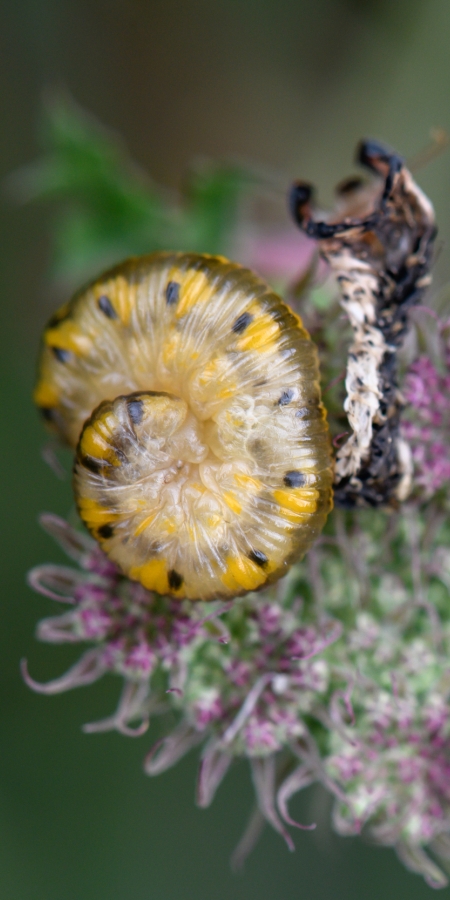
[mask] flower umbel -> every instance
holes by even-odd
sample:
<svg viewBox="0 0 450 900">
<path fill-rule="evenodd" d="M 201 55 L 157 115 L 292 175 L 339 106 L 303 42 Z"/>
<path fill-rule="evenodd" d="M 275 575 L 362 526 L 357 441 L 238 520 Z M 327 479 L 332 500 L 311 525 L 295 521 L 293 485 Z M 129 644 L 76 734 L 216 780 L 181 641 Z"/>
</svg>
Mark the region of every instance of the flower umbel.
<svg viewBox="0 0 450 900">
<path fill-rule="evenodd" d="M 148 726 L 150 714 L 173 709 L 179 718 L 177 728 L 150 750 L 145 763 L 146 773 L 154 775 L 171 766 L 194 745 L 204 743 L 198 781 L 198 804 L 207 807 L 234 757 L 245 756 L 250 760 L 261 813 L 285 838 L 291 850 L 294 845 L 282 822 L 293 824 L 286 809 L 290 793 L 314 779 L 304 760 L 310 756 L 313 743 L 305 717 L 323 714 L 329 690 L 329 667 L 322 653 L 341 635 L 341 624 L 324 616 L 320 622 L 301 623 L 301 601 L 288 590 L 291 600 L 267 591 L 265 598 L 250 594 L 232 604 L 190 604 L 160 596 L 123 577 L 93 541 L 54 515 L 44 515 L 41 522 L 80 567 L 39 566 L 29 574 L 30 585 L 43 594 L 71 606 L 61 615 L 42 620 L 37 636 L 46 642 L 88 642 L 92 645 L 65 675 L 44 685 L 32 680 L 24 662 L 22 671 L 29 686 L 42 693 L 52 694 L 94 682 L 108 671 L 123 676 L 124 686 L 117 710 L 110 718 L 83 726 L 87 732 L 115 729 L 126 735 L 141 735 Z M 278 752 L 293 746 L 287 779 L 280 780 L 276 770 Z"/>
<path fill-rule="evenodd" d="M 423 850 L 427 845 L 436 856 L 448 860 L 450 845 L 450 684 L 447 662 L 450 648 L 450 634 L 448 627 L 442 632 L 439 647 L 434 646 L 431 632 L 405 641 L 402 628 L 395 623 L 383 624 L 366 614 L 360 614 L 351 637 L 350 658 L 358 675 L 352 697 L 355 719 L 353 723 L 342 723 L 342 728 L 331 735 L 331 752 L 326 761 L 327 772 L 344 787 L 345 799 L 337 801 L 334 812 L 334 826 L 340 834 L 358 834 L 364 825 L 374 841 L 395 847 L 401 859 L 413 870 L 422 872 L 430 886 L 439 887 L 446 885 L 446 877 Z"/>
<path fill-rule="evenodd" d="M 416 472 L 417 483 L 422 489 L 426 497 L 430 497 L 450 481 L 450 457 L 449 446 L 450 424 L 450 349 L 448 333 L 448 322 L 436 320 L 437 352 L 435 361 L 429 356 L 424 354 L 412 363 L 407 374 L 404 393 L 408 404 L 407 417 L 403 424 L 403 434 L 411 446 Z"/>
<path fill-rule="evenodd" d="M 308 566 L 297 566 L 279 586 L 235 600 L 233 604 L 188 604 L 157 595 L 121 575 L 92 540 L 53 515 L 43 516 L 42 523 L 77 563 L 79 567 L 41 566 L 29 573 L 31 587 L 70 606 L 68 611 L 40 622 L 37 637 L 48 642 L 80 642 L 90 645 L 77 664 L 60 678 L 40 686 L 23 670 L 29 686 L 49 694 L 92 683 L 108 671 L 123 677 L 124 687 L 114 715 L 84 727 L 89 732 L 115 729 L 126 735 L 142 735 L 152 715 L 171 711 L 178 724 L 148 752 L 144 770 L 153 776 L 174 765 L 192 746 L 202 745 L 196 799 L 201 808 L 208 806 L 234 758 L 248 758 L 257 797 L 257 811 L 232 860 L 239 866 L 249 851 L 262 823 L 267 820 L 294 849 L 287 825 L 296 825 L 287 810 L 290 796 L 318 781 L 335 797 L 334 826 L 341 835 L 367 832 L 379 843 L 394 847 L 406 866 L 421 873 L 432 886 L 443 886 L 447 879 L 426 850 L 447 864 L 450 852 L 450 709 L 448 588 L 450 584 L 450 557 L 445 526 L 430 534 L 426 518 L 410 507 L 405 515 L 392 518 L 387 531 L 385 514 L 366 513 L 357 527 L 337 516 L 336 531 L 325 536 L 309 557 Z"/>
</svg>

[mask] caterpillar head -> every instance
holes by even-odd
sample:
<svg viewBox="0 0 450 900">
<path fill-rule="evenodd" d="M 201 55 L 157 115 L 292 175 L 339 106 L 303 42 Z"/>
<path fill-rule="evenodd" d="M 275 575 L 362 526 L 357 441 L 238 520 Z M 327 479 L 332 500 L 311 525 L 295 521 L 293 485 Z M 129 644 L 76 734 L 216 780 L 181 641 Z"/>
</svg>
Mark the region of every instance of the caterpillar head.
<svg viewBox="0 0 450 900">
<path fill-rule="evenodd" d="M 44 334 L 35 398 L 50 426 L 75 450 L 74 491 L 81 518 L 109 557 L 129 576 L 149 589 L 191 599 L 229 598 L 260 588 L 285 574 L 291 564 L 305 553 L 322 528 L 331 505 L 332 460 L 325 413 L 321 404 L 316 349 L 298 317 L 253 273 L 220 257 L 161 253 L 126 261 L 78 293 L 50 322 Z"/>
</svg>

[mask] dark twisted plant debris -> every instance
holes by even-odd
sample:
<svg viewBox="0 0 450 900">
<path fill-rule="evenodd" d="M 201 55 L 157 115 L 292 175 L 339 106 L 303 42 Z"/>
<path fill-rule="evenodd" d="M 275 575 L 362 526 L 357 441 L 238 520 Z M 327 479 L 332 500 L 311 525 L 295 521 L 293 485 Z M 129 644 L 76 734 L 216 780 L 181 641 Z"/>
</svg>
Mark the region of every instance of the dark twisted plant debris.
<svg viewBox="0 0 450 900">
<path fill-rule="evenodd" d="M 62 677 L 43 686 L 33 680 L 23 664 L 24 677 L 35 690 L 50 694 L 91 683 L 109 671 L 123 677 L 123 688 L 116 711 L 106 719 L 84 726 L 87 732 L 115 729 L 126 735 L 142 735 L 153 715 L 170 713 L 177 723 L 148 753 L 144 770 L 154 776 L 172 765 L 194 746 L 201 747 L 196 802 L 206 808 L 234 759 L 248 758 L 258 804 L 233 860 L 241 865 L 266 820 L 293 846 L 290 826 L 307 827 L 290 818 L 289 799 L 304 787 L 319 781 L 334 799 L 332 822 L 339 834 L 365 834 L 378 843 L 395 848 L 401 860 L 434 887 L 445 886 L 450 865 L 450 533 L 448 487 L 450 476 L 450 324 L 427 307 L 410 314 L 407 345 L 398 353 L 410 309 L 424 291 L 434 229 L 432 210 L 397 157 L 381 158 L 376 145 L 369 162 L 380 178 L 366 186 L 352 183 L 341 194 L 336 216 L 325 223 L 312 222 L 309 191 L 295 194 L 295 213 L 304 228 L 306 222 L 341 281 L 341 304 L 348 316 L 344 322 L 334 281 L 321 279 L 301 301 L 302 317 L 319 346 L 325 400 L 336 445 L 344 443 L 338 455 L 337 484 L 348 508 L 335 510 L 314 549 L 275 587 L 236 600 L 232 605 L 180 603 L 157 595 L 123 577 L 91 539 L 54 515 L 42 516 L 42 525 L 64 547 L 74 566 L 39 565 L 28 577 L 32 588 L 65 605 L 65 611 L 38 624 L 39 640 L 86 644 L 78 663 Z M 116 143 L 74 107 L 57 103 L 47 117 L 47 154 L 22 178 L 23 194 L 33 197 L 55 196 L 66 203 L 62 228 L 58 227 L 58 270 L 80 274 L 92 264 L 165 245 L 223 252 L 239 235 L 238 200 L 251 181 L 229 167 L 207 167 L 182 207 L 136 172 Z M 284 287 L 293 304 L 314 270 L 314 250 L 306 239 L 299 242 L 297 285 Z M 372 360 L 367 346 L 372 329 L 387 346 Z M 354 357 L 362 362 L 357 372 L 351 355 L 344 371 L 352 331 L 344 326 L 348 318 L 353 328 Z M 373 404 L 365 433 L 358 424 L 365 401 Z M 377 508 L 373 494 L 387 484 L 387 508 Z M 272 261 L 280 247 L 279 235 L 273 234 Z M 266 229 L 260 238 L 266 249 L 272 240 Z M 358 297 L 368 314 L 358 318 Z M 379 439 L 386 426 L 393 440 Z M 370 464 L 352 466 L 357 455 Z M 375 379 L 375 396 L 370 396 L 370 379 Z"/>
</svg>

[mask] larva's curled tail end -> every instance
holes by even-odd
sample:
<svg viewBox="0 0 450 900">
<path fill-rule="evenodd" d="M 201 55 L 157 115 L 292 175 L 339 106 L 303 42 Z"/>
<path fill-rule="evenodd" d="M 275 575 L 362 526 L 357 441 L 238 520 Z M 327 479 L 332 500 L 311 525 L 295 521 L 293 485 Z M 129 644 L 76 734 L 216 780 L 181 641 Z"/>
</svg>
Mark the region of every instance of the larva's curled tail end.
<svg viewBox="0 0 450 900">
<path fill-rule="evenodd" d="M 74 473 L 74 487 L 79 513 L 86 526 L 112 560 L 130 577 L 142 582 L 144 586 L 162 593 L 174 592 L 179 597 L 185 596 L 184 579 L 170 563 L 166 552 L 177 530 L 176 512 L 190 464 L 199 464 L 207 453 L 185 401 L 164 392 L 136 392 L 100 404 L 83 428 L 77 450 Z"/>
<path fill-rule="evenodd" d="M 125 574 L 151 590 L 193 600 L 229 598 L 258 589 L 284 575 L 320 533 L 331 505 L 332 461 L 325 413 L 320 400 L 317 352 L 301 322 L 255 274 L 223 259 L 189 254 L 156 254 L 124 263 L 77 295 L 67 310 L 44 334 L 37 399 L 42 408 L 51 409 L 52 422 L 68 443 L 77 448 L 74 486 L 81 517 L 99 544 Z"/>
<path fill-rule="evenodd" d="M 355 159 L 357 163 L 386 178 L 387 171 L 399 171 L 402 167 L 404 162 L 400 155 L 386 146 L 373 139 L 363 139 L 357 146 L 355 155 Z"/>
<path fill-rule="evenodd" d="M 311 206 L 314 192 L 312 186 L 305 182 L 296 181 L 292 186 L 289 195 L 289 206 L 290 212 L 295 221 L 302 227 L 311 217 Z"/>
<path fill-rule="evenodd" d="M 396 177 L 404 167 L 404 161 L 398 154 L 374 140 L 363 140 L 358 144 L 356 152 L 356 162 L 384 179 L 384 186 L 373 206 L 367 210 L 367 214 L 362 217 L 345 216 L 337 221 L 319 221 L 314 219 L 312 206 L 313 190 L 310 185 L 302 182 L 295 182 L 290 191 L 289 198 L 290 211 L 294 220 L 308 236 L 321 242 L 344 238 L 355 229 L 366 231 L 374 227 L 383 213 L 387 202 L 391 196 Z M 364 184 L 360 179 L 350 178 L 338 185 L 336 192 L 340 199 L 350 196 L 359 190 Z"/>
<path fill-rule="evenodd" d="M 297 469 L 285 471 L 282 482 L 276 490 L 254 475 L 237 459 L 227 464 L 220 462 L 211 450 L 211 425 L 198 420 L 184 400 L 164 392 L 137 392 L 100 404 L 83 428 L 77 450 L 74 472 L 74 489 L 80 517 L 107 554 L 127 576 L 141 582 L 147 589 L 179 598 L 207 600 L 232 597 L 262 587 L 287 572 L 289 555 L 297 557 L 298 527 L 303 531 L 303 544 L 306 538 L 305 525 L 310 523 L 309 541 L 320 531 L 331 502 L 318 487 L 319 480 L 305 475 Z"/>
<path fill-rule="evenodd" d="M 349 222 L 332 224 L 320 221 L 316 221 L 313 217 L 313 206 L 314 190 L 311 185 L 303 182 L 295 182 L 289 193 L 289 209 L 294 220 L 304 232 L 309 237 L 316 240 L 322 240 L 331 238 L 348 230 Z"/>
</svg>

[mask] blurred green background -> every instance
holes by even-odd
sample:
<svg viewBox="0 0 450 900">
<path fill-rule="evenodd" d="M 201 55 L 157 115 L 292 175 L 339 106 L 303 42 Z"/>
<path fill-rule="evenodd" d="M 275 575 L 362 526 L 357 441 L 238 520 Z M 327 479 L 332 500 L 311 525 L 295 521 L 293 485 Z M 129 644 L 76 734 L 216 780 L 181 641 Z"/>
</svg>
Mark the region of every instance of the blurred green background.
<svg viewBox="0 0 450 900">
<path fill-rule="evenodd" d="M 36 644 L 32 636 L 36 618 L 55 613 L 52 602 L 35 596 L 24 586 L 25 571 L 35 563 L 62 558 L 35 522 L 41 509 L 66 514 L 71 506 L 70 483 L 58 481 L 39 457 L 44 435 L 30 399 L 39 334 L 48 315 L 62 298 L 63 288 L 49 285 L 50 233 L 56 205 L 18 205 L 4 189 L 1 220 L 1 348 L 0 352 L 2 553 L 1 702 L 0 898 L 7 900 L 78 900 L 131 898 L 141 900 L 258 898 L 262 900 L 381 898 L 426 898 L 431 892 L 420 879 L 405 872 L 390 851 L 367 847 L 360 840 L 336 838 L 323 823 L 315 833 L 298 833 L 296 854 L 288 854 L 279 837 L 268 830 L 240 876 L 231 875 L 227 861 L 250 809 L 252 792 L 244 763 L 228 776 L 211 810 L 199 812 L 193 804 L 195 756 L 154 781 L 144 777 L 140 764 L 152 738 L 147 735 L 135 741 L 116 735 L 82 736 L 79 725 L 113 710 L 120 684 L 111 677 L 88 689 L 48 699 L 33 694 L 24 687 L 17 672 L 20 656 L 27 656 L 33 676 L 44 679 L 58 675 L 77 657 L 77 649 Z M 179 189 L 192 156 L 247 158 L 278 173 L 282 183 L 298 176 L 318 184 L 324 201 L 331 201 L 333 184 L 352 171 L 353 146 L 362 135 L 384 139 L 409 158 L 427 143 L 431 127 L 450 128 L 450 3 L 442 0 L 3 0 L 0 33 L 0 165 L 2 177 L 37 156 L 36 132 L 43 90 L 63 88 L 104 123 L 122 134 L 133 157 L 157 182 Z M 446 152 L 418 174 L 419 182 L 435 203 L 440 230 L 435 280 L 444 285 L 450 278 L 450 154 Z M 328 802 L 311 792 L 293 804 L 295 814 L 324 821 Z"/>
</svg>

